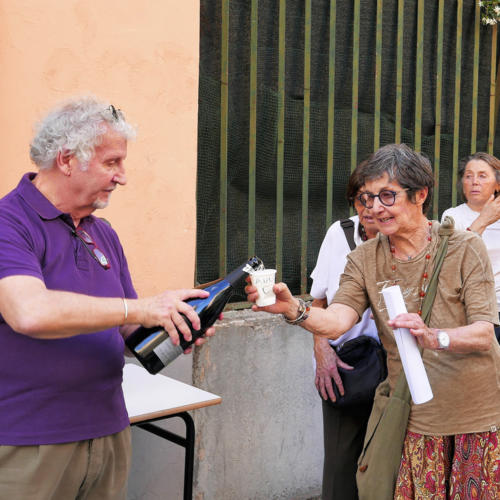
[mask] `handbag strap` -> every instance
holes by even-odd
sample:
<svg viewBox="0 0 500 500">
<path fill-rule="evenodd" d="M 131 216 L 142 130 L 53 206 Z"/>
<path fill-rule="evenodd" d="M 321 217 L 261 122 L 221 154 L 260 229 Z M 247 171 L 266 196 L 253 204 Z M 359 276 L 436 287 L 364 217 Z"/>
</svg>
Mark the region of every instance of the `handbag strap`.
<svg viewBox="0 0 500 500">
<path fill-rule="evenodd" d="M 453 233 L 454 227 L 454 221 L 452 217 L 446 216 L 443 221 L 439 229 L 440 243 L 436 255 L 434 268 L 426 292 L 422 305 L 422 319 L 427 326 L 429 324 L 433 303 L 436 295 L 439 274 L 447 252 L 449 236 Z M 393 395 L 410 402 L 410 394 L 403 368 L 397 381 Z M 421 353 L 423 349 L 419 348 Z"/>
<path fill-rule="evenodd" d="M 446 215 L 439 229 L 440 243 L 435 259 L 435 266 L 426 291 L 426 295 L 422 304 L 422 320 L 428 325 L 430 318 L 432 307 L 436 294 L 439 274 L 444 260 L 446 256 L 449 237 L 453 232 L 454 228 L 454 219 Z"/>
<path fill-rule="evenodd" d="M 350 219 L 342 219 L 341 221 L 340 219 L 340 224 L 345 234 L 346 239 L 349 245 L 351 251 L 355 249 L 356 248 L 356 244 L 354 240 L 354 222 Z"/>
</svg>

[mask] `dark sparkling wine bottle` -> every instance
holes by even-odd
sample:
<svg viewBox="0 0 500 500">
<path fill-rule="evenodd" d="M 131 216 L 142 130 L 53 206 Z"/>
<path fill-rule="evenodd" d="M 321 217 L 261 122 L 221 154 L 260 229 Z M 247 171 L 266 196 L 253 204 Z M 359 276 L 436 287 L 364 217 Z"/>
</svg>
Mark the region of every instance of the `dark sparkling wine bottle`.
<svg viewBox="0 0 500 500">
<path fill-rule="evenodd" d="M 126 340 L 126 345 L 141 363 L 150 373 L 155 374 L 165 367 L 204 334 L 207 329 L 216 321 L 233 293 L 235 287 L 254 271 L 264 268 L 263 262 L 258 257 L 254 256 L 222 279 L 204 289 L 210 293 L 209 297 L 191 299 L 186 301 L 198 314 L 201 324 L 200 330 L 194 330 L 186 317 L 182 315 L 192 332 L 192 340 L 187 342 L 179 332 L 180 345 L 175 346 L 165 330 L 161 326 L 149 328 L 140 327 L 131 334 Z"/>
</svg>

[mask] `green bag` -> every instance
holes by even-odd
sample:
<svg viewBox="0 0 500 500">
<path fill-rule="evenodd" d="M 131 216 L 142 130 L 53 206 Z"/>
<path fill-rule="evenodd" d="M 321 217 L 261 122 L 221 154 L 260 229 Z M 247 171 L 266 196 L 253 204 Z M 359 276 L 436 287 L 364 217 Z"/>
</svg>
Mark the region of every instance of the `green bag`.
<svg viewBox="0 0 500 500">
<path fill-rule="evenodd" d="M 356 475 L 359 500 L 392 500 L 401 460 L 403 446 L 410 409 L 410 394 L 403 371 L 399 377 L 393 395 L 389 396 L 390 390 L 389 383 L 387 379 L 379 385 L 376 391 L 372 410 L 368 423 L 363 450 L 358 462 L 358 469 Z"/>
<path fill-rule="evenodd" d="M 411 397 L 403 369 L 399 376 L 392 396 L 390 396 L 390 387 L 387 379 L 378 386 L 375 394 L 373 407 L 369 419 L 362 452 L 358 460 L 358 467 L 356 475 L 359 500 L 393 500 L 396 481 L 399 471 L 403 447 L 411 405 Z M 449 237 L 453 230 L 454 223 L 452 217 L 446 217 L 439 230 L 440 240 L 440 245 L 436 255 L 435 266 L 422 307 L 422 317 L 426 325 L 429 320 L 433 302 L 436 294 L 438 277 L 443 262 L 446 255 Z"/>
</svg>

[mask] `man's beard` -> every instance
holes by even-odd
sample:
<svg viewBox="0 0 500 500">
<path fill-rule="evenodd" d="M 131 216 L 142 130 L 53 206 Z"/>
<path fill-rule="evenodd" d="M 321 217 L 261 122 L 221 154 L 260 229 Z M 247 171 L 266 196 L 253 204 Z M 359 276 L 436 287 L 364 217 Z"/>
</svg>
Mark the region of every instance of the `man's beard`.
<svg viewBox="0 0 500 500">
<path fill-rule="evenodd" d="M 109 203 L 109 200 L 103 201 L 105 200 L 97 200 L 92 203 L 92 207 L 95 209 L 103 209 L 107 207 Z"/>
</svg>

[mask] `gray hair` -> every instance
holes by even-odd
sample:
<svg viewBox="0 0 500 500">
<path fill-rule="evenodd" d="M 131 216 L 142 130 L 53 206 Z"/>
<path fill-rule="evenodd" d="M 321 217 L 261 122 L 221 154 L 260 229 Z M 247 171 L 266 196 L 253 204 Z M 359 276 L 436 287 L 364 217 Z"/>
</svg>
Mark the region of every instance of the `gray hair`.
<svg viewBox="0 0 500 500">
<path fill-rule="evenodd" d="M 411 202 L 415 203 L 415 195 L 417 191 L 424 188 L 428 188 L 428 195 L 422 206 L 424 215 L 426 213 L 431 203 L 434 184 L 434 179 L 430 161 L 420 153 L 413 150 L 405 144 L 388 144 L 378 150 L 370 156 L 360 170 L 360 181 L 364 184 L 369 181 L 378 179 L 387 173 L 390 181 L 396 180 L 402 188 L 407 189 L 408 197 Z"/>
<path fill-rule="evenodd" d="M 466 168 L 467 164 L 471 161 L 477 160 L 481 160 L 488 164 L 492 169 L 495 175 L 496 181 L 498 183 L 500 183 L 500 160 L 494 156 L 489 154 L 485 152 L 477 152 L 472 155 L 468 156 L 460 161 L 458 167 L 458 177 L 457 186 L 458 190 L 461 194 L 463 199 L 466 199 L 463 190 L 463 178 Z"/>
<path fill-rule="evenodd" d="M 100 144 L 102 137 L 106 132 L 108 127 L 121 135 L 127 140 L 135 138 L 136 132 L 134 127 L 126 122 L 122 113 L 108 103 L 100 101 L 92 96 L 88 96 L 70 100 L 50 111 L 36 126 L 35 134 L 30 146 L 30 158 L 41 169 L 47 169 L 51 167 L 59 152 L 74 154 L 81 163 L 82 169 L 86 168 L 95 151 L 95 147 Z"/>
</svg>

